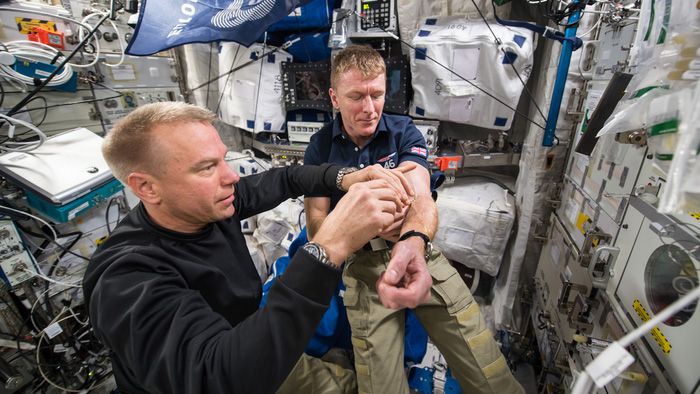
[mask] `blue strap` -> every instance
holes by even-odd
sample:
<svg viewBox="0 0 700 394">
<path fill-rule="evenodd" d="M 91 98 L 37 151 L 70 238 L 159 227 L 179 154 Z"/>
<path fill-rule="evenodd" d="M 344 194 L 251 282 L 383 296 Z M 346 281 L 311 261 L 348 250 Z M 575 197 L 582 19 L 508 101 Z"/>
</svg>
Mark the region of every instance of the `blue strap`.
<svg viewBox="0 0 700 394">
<path fill-rule="evenodd" d="M 500 24 L 506 26 L 524 28 L 544 36 L 545 38 L 554 39 L 560 42 L 570 41 L 572 45 L 572 50 L 577 50 L 583 45 L 583 41 L 578 37 L 565 37 L 564 33 L 550 27 L 522 21 L 506 20 L 501 19 L 495 14 L 496 21 Z"/>
</svg>

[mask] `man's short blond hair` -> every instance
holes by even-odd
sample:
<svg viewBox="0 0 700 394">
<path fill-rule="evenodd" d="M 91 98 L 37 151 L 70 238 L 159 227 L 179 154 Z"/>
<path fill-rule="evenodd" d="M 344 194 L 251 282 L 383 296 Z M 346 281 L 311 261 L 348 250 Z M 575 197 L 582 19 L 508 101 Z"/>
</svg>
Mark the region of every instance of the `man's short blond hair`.
<svg viewBox="0 0 700 394">
<path fill-rule="evenodd" d="M 170 124 L 174 126 L 178 123 L 201 122 L 211 122 L 216 118 L 214 113 L 207 109 L 180 102 L 160 102 L 141 106 L 118 121 L 103 141 L 102 148 L 102 153 L 114 176 L 126 185 L 129 174 L 136 172 L 146 172 L 154 175 L 163 170 L 168 154 L 158 150 L 158 141 L 152 137 L 152 131 L 157 126 Z"/>
<path fill-rule="evenodd" d="M 368 46 L 360 45 L 350 45 L 336 54 L 332 61 L 331 74 L 331 87 L 336 88 L 339 77 L 349 71 L 354 69 L 359 71 L 364 78 L 372 79 L 382 74 L 386 74 L 386 65 L 380 54 L 374 49 Z"/>
</svg>

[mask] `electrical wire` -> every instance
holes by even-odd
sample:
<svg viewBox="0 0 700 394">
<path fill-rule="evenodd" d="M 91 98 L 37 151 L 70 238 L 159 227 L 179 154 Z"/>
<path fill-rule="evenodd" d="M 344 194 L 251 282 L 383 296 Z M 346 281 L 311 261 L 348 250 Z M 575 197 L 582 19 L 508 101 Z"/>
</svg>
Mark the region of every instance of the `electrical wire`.
<svg viewBox="0 0 700 394">
<path fill-rule="evenodd" d="M 120 221 L 121 217 L 121 205 L 119 201 L 120 197 L 114 197 L 109 200 L 105 213 L 105 217 L 106 227 L 108 235 L 112 235 L 111 234 L 113 230 L 110 226 L 110 222 L 109 217 L 110 210 L 114 202 L 118 203 L 117 204 L 118 209 L 117 214 L 117 218 L 116 222 L 118 223 Z"/>
<path fill-rule="evenodd" d="M 27 217 L 31 218 L 44 224 L 49 228 L 53 237 L 52 241 L 56 242 L 59 237 L 58 236 L 55 230 L 48 222 L 43 219 L 39 217 L 23 211 L 9 207 L 5 205 L 0 205 L 0 210 L 4 209 L 16 213 L 18 213 Z"/>
<path fill-rule="evenodd" d="M 10 116 L 0 114 L 0 118 L 5 119 L 8 124 L 8 141 L 4 142 L 0 147 L 0 150 L 3 150 L 13 152 L 29 152 L 41 146 L 45 141 L 47 137 L 40 129 L 32 124 Z M 36 133 L 39 139 L 37 140 L 27 142 L 21 141 L 13 141 L 14 137 L 15 124 L 18 124 L 27 128 Z"/>
<path fill-rule="evenodd" d="M 209 58 L 208 56 L 207 80 L 210 80 L 211 76 L 211 68 L 212 58 L 214 41 L 210 45 Z M 207 89 L 205 99 L 204 105 L 207 107 L 209 106 L 209 97 L 210 89 Z"/>
<path fill-rule="evenodd" d="M 19 8 L 0 6 L 0 11 L 12 11 L 17 12 L 21 14 L 25 14 L 28 13 L 56 18 L 70 22 L 78 25 L 90 31 L 91 26 L 83 24 L 83 23 L 70 17 L 68 17 L 57 14 L 36 10 L 33 8 Z"/>
<path fill-rule="evenodd" d="M 36 353 L 36 358 L 37 368 L 42 378 L 48 383 L 52 386 L 58 389 L 66 392 L 75 393 L 84 393 L 86 389 L 72 389 L 60 386 L 56 383 L 50 379 L 48 377 L 41 367 L 42 365 L 40 355 L 41 345 L 46 335 L 46 331 L 42 330 L 37 344 Z M 87 390 L 92 390 L 102 386 L 110 381 L 105 379 L 102 383 L 96 384 L 100 380 L 96 380 Z M 73 318 L 73 316 L 68 316 L 59 320 L 57 320 L 61 315 L 60 313 L 50 324 L 60 323 L 66 320 Z M 61 312 L 65 314 L 65 311 Z"/>
<path fill-rule="evenodd" d="M 51 72 L 49 76 L 41 81 L 35 89 L 26 96 L 8 111 L 6 115 L 11 116 L 20 109 L 33 97 L 46 86 L 58 74 L 59 70 L 63 69 L 75 55 L 78 51 L 82 49 L 89 39 L 93 37 L 96 30 L 108 17 L 107 15 L 98 21 L 98 22 L 85 38 L 81 41 L 73 51 L 57 66 L 55 70 Z"/>
<path fill-rule="evenodd" d="M 509 62 L 511 67 L 520 81 L 530 101 L 535 107 L 542 118 L 546 123 L 547 119 L 534 97 L 534 96 L 526 84 L 517 70 L 513 61 Z M 508 56 L 505 50 L 502 46 L 502 42 L 492 29 L 489 23 L 474 0 L 471 0 L 476 9 L 483 21 L 486 25 L 494 38 L 500 49 L 503 53 L 504 57 Z M 496 9 L 495 0 L 491 0 L 494 16 L 498 18 Z"/>
<path fill-rule="evenodd" d="M 422 55 L 444 69 L 483 93 L 506 107 L 525 119 L 544 130 L 546 128 L 527 116 L 483 88 L 475 84 L 430 56 L 423 51 Z M 420 52 L 417 48 L 387 30 L 373 21 L 356 12 L 353 12 L 357 15 L 368 22 L 373 24 L 373 27 L 377 27 L 402 43 L 415 51 Z"/>
<path fill-rule="evenodd" d="M 41 109 L 45 109 L 75 105 L 84 104 L 102 101 L 113 99 L 121 98 L 125 94 L 117 90 L 106 85 L 96 82 L 91 82 L 91 83 L 99 86 L 106 89 L 113 91 L 117 93 L 117 95 L 107 97 L 103 98 L 98 98 L 83 100 L 68 102 L 57 104 L 45 105 L 41 107 L 34 108 L 17 111 L 16 110 L 15 114 L 29 112 Z M 33 101 L 36 98 L 32 98 L 29 102 Z"/>
<path fill-rule="evenodd" d="M 44 239 L 54 244 L 58 247 L 64 251 L 64 253 L 70 254 L 74 256 L 89 262 L 91 260 L 86 257 L 76 253 L 70 250 L 55 240 L 50 238 L 45 234 L 39 234 L 31 231 L 26 228 L 19 223 L 15 222 L 20 229 L 25 233 L 30 235 L 34 237 Z M 69 236 L 76 235 L 76 233 L 69 233 L 57 238 L 61 238 Z M 27 241 L 31 242 L 27 237 Z M 39 248 L 43 251 L 45 249 Z"/>
<path fill-rule="evenodd" d="M 249 61 L 238 67 L 234 68 L 234 65 L 237 59 L 239 51 L 241 47 L 240 45 L 236 47 L 236 52 L 234 56 L 230 68 L 232 70 L 225 74 L 227 77 L 224 84 L 223 89 L 221 89 L 220 96 L 217 102 L 217 105 L 214 113 L 218 113 L 219 108 L 222 100 L 227 88 L 232 73 L 250 64 L 254 64 L 252 63 L 258 60 L 253 60 Z M 259 58 L 261 59 L 268 55 L 269 53 Z M 200 87 L 193 88 L 191 91 L 196 89 Z M 201 87 L 205 85 L 200 85 Z M 218 80 L 218 78 L 214 80 Z"/>
<path fill-rule="evenodd" d="M 63 62 L 67 59 L 58 49 L 39 42 L 24 40 L 11 41 L 6 43 L 7 52 L 19 60 L 30 62 L 40 62 L 52 65 L 58 62 Z M 67 62 L 64 66 L 56 69 L 57 73 L 55 77 L 50 80 L 48 78 L 32 77 L 17 71 L 12 67 L 4 64 L 0 64 L 0 75 L 20 82 L 26 86 L 34 85 L 36 80 L 42 81 L 46 80 L 46 86 L 53 87 L 63 85 L 69 82 L 73 76 L 73 70 L 70 63 Z"/>
<path fill-rule="evenodd" d="M 2 104 L 4 103 L 5 94 L 5 90 L 2 83 L 0 83 L 0 108 L 2 108 Z M 3 45 L 4 47 L 4 44 Z"/>
<path fill-rule="evenodd" d="M 695 288 L 659 312 L 655 316 L 621 338 L 616 343 L 623 348 L 629 346 L 655 327 L 685 308 L 694 301 L 700 297 L 700 286 Z M 592 385 L 592 378 L 584 368 L 575 380 L 571 393 L 574 394 L 581 394 L 590 392 Z M 604 350 L 596 359 L 608 355 Z"/>
<path fill-rule="evenodd" d="M 237 71 L 249 65 L 261 60 L 270 55 L 273 54 L 282 49 L 286 49 L 295 42 L 299 40 L 288 41 L 280 47 L 275 48 L 268 52 L 264 52 L 257 58 L 246 62 L 242 64 L 235 68 L 233 68 L 225 73 L 220 75 L 201 84 L 190 89 L 189 88 L 189 93 L 208 85 Z M 327 28 L 319 28 L 317 29 L 311 30 L 306 34 L 311 34 L 323 32 L 327 30 Z M 341 21 L 349 17 L 352 13 L 348 13 L 347 15 L 344 15 L 331 22 L 336 23 Z"/>
<path fill-rule="evenodd" d="M 39 270 L 37 266 L 37 271 L 32 270 L 27 267 L 19 267 L 18 270 L 25 272 L 49 282 L 55 284 L 70 287 L 80 288 L 83 286 L 79 283 L 81 282 L 71 283 L 58 281 L 51 278 L 43 274 L 38 272 Z"/>
<path fill-rule="evenodd" d="M 105 60 L 104 65 L 110 67 L 117 67 L 121 65 L 125 58 L 125 48 L 120 31 L 115 23 L 110 19 L 106 19 L 112 26 L 116 33 L 118 41 L 120 45 L 121 52 L 120 60 L 116 63 L 107 63 Z M 95 50 L 94 57 L 95 57 L 91 63 L 87 64 L 73 65 L 76 67 L 86 68 L 94 65 L 99 61 L 99 56 L 101 51 L 99 41 L 97 38 L 95 41 Z M 88 15 L 83 18 L 82 23 L 93 28 L 86 22 L 96 17 L 103 17 L 109 13 L 103 13 L 97 12 Z M 79 29 L 79 39 L 84 40 L 84 29 Z M 87 29 L 88 33 L 91 29 Z"/>
</svg>

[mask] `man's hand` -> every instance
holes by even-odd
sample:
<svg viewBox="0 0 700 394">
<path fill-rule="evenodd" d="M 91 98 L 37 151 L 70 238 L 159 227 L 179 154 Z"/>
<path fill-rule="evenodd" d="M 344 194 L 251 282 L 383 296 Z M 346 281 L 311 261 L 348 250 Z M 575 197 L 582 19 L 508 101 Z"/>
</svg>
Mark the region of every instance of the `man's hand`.
<svg viewBox="0 0 700 394">
<path fill-rule="evenodd" d="M 383 229 L 393 224 L 395 215 L 403 209 L 404 205 L 394 188 L 390 187 L 385 179 L 378 179 L 352 185 L 347 193 L 323 222 L 312 240 L 323 246 L 327 253 L 329 258 L 334 264 L 339 265 L 352 253 L 377 235 Z"/>
<path fill-rule="evenodd" d="M 411 237 L 394 245 L 391 255 L 392 257 L 386 270 L 379 278 L 376 285 L 380 300 L 385 307 L 393 309 L 398 309 L 406 307 L 413 308 L 429 300 L 432 283 L 432 279 L 428 270 L 424 255 L 424 241 L 417 237 Z"/>
<path fill-rule="evenodd" d="M 416 168 L 417 163 L 411 163 L 391 170 L 383 168 L 380 164 L 376 164 L 348 174 L 344 176 L 341 185 L 343 190 L 348 190 L 352 185 L 360 182 L 364 182 L 372 180 L 382 180 L 386 182 L 387 186 L 393 188 L 400 197 L 403 204 L 408 204 L 411 196 L 413 196 L 414 192 L 410 184 L 403 174 Z"/>
<path fill-rule="evenodd" d="M 401 230 L 405 216 L 407 212 L 411 205 L 406 205 L 401 211 L 396 213 L 394 217 L 394 223 L 380 232 L 378 236 L 388 241 L 394 242 L 398 242 L 401 232 Z"/>
</svg>

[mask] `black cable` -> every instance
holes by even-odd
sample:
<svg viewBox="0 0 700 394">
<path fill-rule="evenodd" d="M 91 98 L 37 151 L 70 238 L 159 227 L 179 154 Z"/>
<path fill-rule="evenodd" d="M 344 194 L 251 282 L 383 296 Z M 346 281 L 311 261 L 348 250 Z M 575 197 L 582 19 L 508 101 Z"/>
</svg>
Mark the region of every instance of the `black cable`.
<svg viewBox="0 0 700 394">
<path fill-rule="evenodd" d="M 15 112 L 15 114 L 21 113 L 28 112 L 40 109 L 45 109 L 57 107 L 62 107 L 72 105 L 84 104 L 112 99 L 116 99 L 122 97 L 124 93 L 116 90 L 105 85 L 95 82 L 91 82 L 91 83 L 113 91 L 119 94 L 103 98 L 98 98 L 76 101 L 62 103 L 58 104 L 46 105 L 42 107 L 27 109 Z"/>
<path fill-rule="evenodd" d="M 267 56 L 275 53 L 282 48 L 276 48 L 268 52 L 264 53 L 256 59 L 252 59 L 245 63 L 239 66 L 234 69 L 232 69 L 227 72 L 216 77 L 193 88 L 189 89 L 190 93 L 194 91 L 210 84 L 217 81 L 222 78 L 227 76 L 249 65 L 261 60 Z"/>
<path fill-rule="evenodd" d="M 693 388 L 690 392 L 690 393 L 694 393 L 698 391 L 697 390 L 700 386 L 700 378 L 699 378 Z"/>
<path fill-rule="evenodd" d="M 88 33 L 80 43 L 73 50 L 51 73 L 48 77 L 42 80 L 38 86 L 7 112 L 6 116 L 12 116 L 30 100 L 50 82 L 77 53 L 92 37 L 97 30 L 109 16 L 107 13 L 105 16 L 101 18 L 93 28 Z"/>
<path fill-rule="evenodd" d="M 17 221 L 14 223 L 24 232 L 34 237 L 48 240 L 49 242 L 53 243 L 66 253 L 71 254 L 84 260 L 89 262 L 91 260 L 84 256 L 78 254 L 71 251 L 55 240 L 51 238 L 49 234 L 45 233 L 44 232 L 43 228 L 47 226 L 43 225 L 41 228 L 43 234 L 39 234 L 30 230 L 23 226 Z M 65 237 L 58 233 L 57 234 L 59 238 Z"/>
<path fill-rule="evenodd" d="M 208 63 L 208 74 L 207 79 L 208 81 L 211 77 L 211 66 L 212 58 L 213 46 L 214 42 L 210 43 L 210 49 Z M 208 88 L 206 92 L 205 104 L 205 107 L 208 107 L 209 101 L 208 103 L 210 89 Z"/>
<path fill-rule="evenodd" d="M 544 130 L 546 128 L 539 124 L 505 102 L 457 73 L 430 56 L 425 52 L 420 51 L 404 40 L 399 38 L 398 40 L 405 45 L 417 52 L 421 53 L 421 55 L 443 68 L 452 74 L 493 99 L 527 120 L 531 123 L 539 127 Z M 388 32 L 386 29 L 358 13 L 357 14 L 360 18 L 364 19 L 373 25 L 372 27 L 376 27 L 389 34 L 396 37 L 393 33 Z"/>
<path fill-rule="evenodd" d="M 515 192 L 512 189 L 496 178 L 491 176 L 478 174 L 468 174 L 460 176 L 460 178 L 482 178 L 491 181 L 504 189 L 506 189 L 508 193 L 514 196 L 515 196 Z"/>
<path fill-rule="evenodd" d="M 509 62 L 513 70 L 520 81 L 528 96 L 530 101 L 534 105 L 544 121 L 547 122 L 547 118 L 546 117 L 534 98 L 534 96 L 523 80 L 516 68 L 513 62 Z M 500 46 L 501 42 L 499 38 L 495 34 L 490 25 L 475 2 L 472 0 L 473 4 L 474 4 L 482 19 L 489 29 L 499 45 L 500 48 L 506 58 L 507 56 L 505 50 Z M 495 4 L 495 0 L 491 0 L 491 2 L 494 14 L 494 17 L 498 18 Z"/>
<path fill-rule="evenodd" d="M 0 106 L 1 108 L 4 101 L 5 95 L 5 90 L 1 82 L 0 85 Z"/>
<path fill-rule="evenodd" d="M 44 107 L 30 108 L 20 111 L 14 114 L 21 113 L 30 112 L 32 111 L 44 109 L 44 112 L 40 122 L 36 123 L 35 126 L 38 127 L 44 122 L 47 116 L 48 111 L 46 107 L 47 101 L 45 97 L 41 96 L 35 96 L 27 102 L 27 105 L 33 101 L 38 99 L 44 101 Z M 20 137 L 32 131 L 26 131 L 21 133 L 15 134 L 14 138 Z M 10 137 L 5 137 L 1 142 L 0 140 L 0 145 L 4 144 L 12 139 L 8 138 Z M 3 120 L 6 121 L 12 125 L 12 123 L 8 120 Z M 0 86 L 2 86 L 1 82 Z"/>
<path fill-rule="evenodd" d="M 44 104 L 44 108 L 40 107 L 31 110 L 40 109 L 44 109 L 44 111 L 41 120 L 37 123 L 33 124 L 37 127 L 39 127 L 46 119 L 48 110 L 47 106 L 48 104 L 46 98 L 42 96 L 35 96 L 27 102 L 27 105 L 33 101 L 36 100 L 42 100 Z"/>
<path fill-rule="evenodd" d="M 225 83 L 224 83 L 222 91 L 220 92 L 220 96 L 217 102 L 217 105 L 214 113 L 218 114 L 218 110 L 228 85 L 229 80 L 233 72 L 257 61 L 257 59 L 249 61 L 238 67 L 234 68 L 235 63 L 241 46 L 240 45 L 236 47 L 236 52 L 233 58 L 231 66 L 231 70 L 226 74 L 227 76 Z M 268 55 L 265 54 L 259 58 L 261 59 Z"/>
<path fill-rule="evenodd" d="M 110 199 L 105 212 L 105 219 L 107 231 L 108 235 L 111 235 L 112 231 L 113 231 L 110 226 L 110 222 L 109 217 L 110 210 L 114 202 L 117 202 L 118 211 L 117 222 L 120 220 L 120 213 L 119 209 L 120 209 L 118 202 L 118 197 L 114 197 Z"/>
<path fill-rule="evenodd" d="M 68 244 L 62 251 L 52 266 L 47 273 L 49 277 L 52 275 L 58 262 L 75 246 L 82 237 L 84 235 L 82 231 L 77 231 L 73 232 L 66 233 L 58 234 L 60 238 L 66 238 L 74 236 L 76 237 L 70 242 Z"/>
<path fill-rule="evenodd" d="M 261 60 L 270 55 L 275 53 L 281 49 L 284 49 L 284 46 L 279 48 L 275 48 L 269 52 L 265 52 L 258 57 L 257 59 L 253 59 L 231 70 L 197 86 L 193 88 L 189 89 L 189 93 L 215 82 L 222 78 L 243 68 L 251 64 Z M 308 34 L 324 32 L 327 31 L 327 28 L 317 28 L 319 29 L 310 30 Z M 333 21 L 332 23 L 336 23 L 348 18 L 351 13 L 346 14 Z"/>
</svg>

